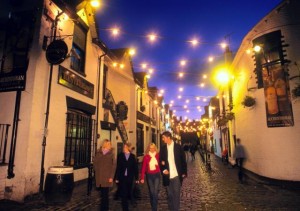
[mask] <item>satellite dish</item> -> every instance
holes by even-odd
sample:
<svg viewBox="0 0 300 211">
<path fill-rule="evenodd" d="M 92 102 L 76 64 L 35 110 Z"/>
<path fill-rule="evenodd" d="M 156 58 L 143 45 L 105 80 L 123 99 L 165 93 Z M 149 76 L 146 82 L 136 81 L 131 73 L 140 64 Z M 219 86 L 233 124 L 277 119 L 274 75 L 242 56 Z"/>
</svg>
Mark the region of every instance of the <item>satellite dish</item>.
<svg viewBox="0 0 300 211">
<path fill-rule="evenodd" d="M 68 50 L 67 44 L 62 40 L 53 40 L 49 45 L 46 50 L 46 58 L 49 63 L 52 64 L 56 65 L 61 63 L 65 60 L 67 56 Z"/>
</svg>

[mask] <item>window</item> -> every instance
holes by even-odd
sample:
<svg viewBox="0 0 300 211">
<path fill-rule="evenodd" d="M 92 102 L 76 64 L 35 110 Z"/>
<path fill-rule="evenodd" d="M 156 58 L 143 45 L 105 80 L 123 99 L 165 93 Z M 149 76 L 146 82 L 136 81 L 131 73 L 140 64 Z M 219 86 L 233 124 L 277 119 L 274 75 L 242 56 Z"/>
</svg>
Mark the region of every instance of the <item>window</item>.
<svg viewBox="0 0 300 211">
<path fill-rule="evenodd" d="M 255 71 L 257 75 L 257 78 L 258 88 L 263 88 L 264 86 L 264 81 L 268 80 L 267 79 L 267 78 L 272 77 L 272 71 L 273 67 L 283 65 L 285 61 L 284 58 L 283 51 L 283 47 L 281 37 L 282 39 L 281 31 L 276 31 L 264 35 L 253 40 L 253 46 L 259 46 L 263 49 L 259 52 L 255 53 L 255 57 L 256 67 Z"/>
<path fill-rule="evenodd" d="M 84 68 L 85 64 L 85 55 L 86 47 L 87 31 L 81 26 L 77 24 L 75 24 L 74 27 L 74 31 L 72 48 L 71 53 L 72 51 L 71 58 L 71 68 L 77 72 L 81 74 L 84 74 L 85 72 Z"/>
<path fill-rule="evenodd" d="M 86 167 L 90 164 L 91 160 L 93 142 L 94 120 L 90 117 L 92 116 L 77 110 L 68 110 L 66 118 L 66 131 L 65 146 L 64 165 L 72 166 L 75 168 L 81 168 Z"/>
</svg>

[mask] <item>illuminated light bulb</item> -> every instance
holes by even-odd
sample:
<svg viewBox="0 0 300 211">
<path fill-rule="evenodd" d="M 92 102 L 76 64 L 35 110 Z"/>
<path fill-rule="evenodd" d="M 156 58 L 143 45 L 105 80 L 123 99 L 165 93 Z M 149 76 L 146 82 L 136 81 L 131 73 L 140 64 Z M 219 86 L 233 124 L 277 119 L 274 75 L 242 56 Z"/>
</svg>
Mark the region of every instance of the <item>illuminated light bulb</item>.
<svg viewBox="0 0 300 211">
<path fill-rule="evenodd" d="M 173 105 L 174 104 L 170 104 L 169 107 L 172 107 Z"/>
<path fill-rule="evenodd" d="M 199 106 L 197 106 L 197 109 L 201 109 L 201 107 Z"/>
<path fill-rule="evenodd" d="M 185 111 L 188 113 L 191 111 L 187 110 Z"/>
<path fill-rule="evenodd" d="M 141 66 L 143 69 L 147 68 L 148 65 L 146 63 L 142 63 Z"/>
<path fill-rule="evenodd" d="M 197 46 L 199 43 L 200 42 L 196 39 L 194 39 L 190 41 L 192 45 L 193 46 Z"/>
<path fill-rule="evenodd" d="M 149 34 L 151 35 L 148 35 L 148 38 L 150 42 L 154 42 L 157 38 L 157 35 L 153 34 Z"/>
<path fill-rule="evenodd" d="M 162 95 L 162 93 L 158 93 L 158 96 L 161 97 Z"/>
<path fill-rule="evenodd" d="M 187 107 L 187 105 L 185 105 L 182 107 L 186 109 Z"/>
<path fill-rule="evenodd" d="M 158 104 L 157 99 L 156 101 L 155 99 L 154 104 Z M 161 110 L 164 111 L 164 109 Z"/>
<path fill-rule="evenodd" d="M 183 72 L 180 72 L 178 76 L 181 78 L 185 75 L 184 74 Z"/>
<path fill-rule="evenodd" d="M 113 64 L 113 67 L 117 67 L 117 63 L 115 61 Z"/>
<path fill-rule="evenodd" d="M 251 49 L 247 49 L 246 52 L 246 54 L 251 54 Z"/>
<path fill-rule="evenodd" d="M 203 83 L 201 83 L 200 86 L 203 87 L 206 85 Z"/>
<path fill-rule="evenodd" d="M 180 87 L 179 90 L 181 93 L 183 91 L 183 87 Z"/>
<path fill-rule="evenodd" d="M 162 88 L 160 91 L 160 93 L 164 93 L 165 92 Z"/>
<path fill-rule="evenodd" d="M 205 73 L 202 78 L 205 79 L 207 78 L 207 75 Z"/>
<path fill-rule="evenodd" d="M 146 78 L 150 79 L 152 77 L 150 76 L 152 75 L 148 74 L 147 73 Z"/>
<path fill-rule="evenodd" d="M 199 101 L 200 99 L 200 97 L 196 97 L 196 100 Z"/>
<path fill-rule="evenodd" d="M 135 55 L 136 54 L 136 50 L 134 48 L 130 48 L 132 49 L 129 49 L 129 54 L 131 55 Z"/>
<path fill-rule="evenodd" d="M 171 100 L 170 103 L 173 104 L 174 102 L 174 100 Z"/>
<path fill-rule="evenodd" d="M 112 35 L 115 36 L 119 35 L 120 31 L 118 28 L 114 28 L 110 31 L 112 31 Z"/>
<path fill-rule="evenodd" d="M 126 66 L 124 64 L 120 64 L 120 68 L 122 69 Z"/>
<path fill-rule="evenodd" d="M 213 62 L 214 61 L 214 57 L 210 56 L 208 59 L 209 62 Z"/>
<path fill-rule="evenodd" d="M 181 99 L 183 97 L 180 95 L 176 98 Z"/>
<path fill-rule="evenodd" d="M 176 113 L 176 110 L 173 110 L 173 113 Z"/>
<path fill-rule="evenodd" d="M 262 50 L 261 46 L 257 45 L 253 48 L 254 51 L 258 53 L 259 52 Z"/>
<path fill-rule="evenodd" d="M 100 4 L 99 0 L 91 0 L 90 2 L 91 6 L 95 8 L 100 6 Z"/>
<path fill-rule="evenodd" d="M 151 75 L 152 74 L 154 70 L 152 69 L 154 68 L 149 68 L 148 71 Z"/>
<path fill-rule="evenodd" d="M 186 64 L 186 60 L 181 60 L 180 63 L 181 66 L 185 66 Z"/>
<path fill-rule="evenodd" d="M 188 98 L 185 102 L 188 103 L 190 102 Z"/>
<path fill-rule="evenodd" d="M 227 44 L 224 42 L 219 45 L 224 49 L 227 47 Z"/>
<path fill-rule="evenodd" d="M 206 102 L 208 100 L 205 98 L 204 97 L 203 102 Z"/>
</svg>

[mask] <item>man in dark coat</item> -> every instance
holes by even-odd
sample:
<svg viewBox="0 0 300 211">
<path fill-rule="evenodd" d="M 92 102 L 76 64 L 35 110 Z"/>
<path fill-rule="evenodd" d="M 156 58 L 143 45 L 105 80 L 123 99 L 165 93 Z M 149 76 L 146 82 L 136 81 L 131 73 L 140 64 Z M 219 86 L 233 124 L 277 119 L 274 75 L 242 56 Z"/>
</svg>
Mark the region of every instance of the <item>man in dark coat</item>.
<svg viewBox="0 0 300 211">
<path fill-rule="evenodd" d="M 162 132 L 162 140 L 164 141 L 165 145 L 161 147 L 160 154 L 160 168 L 162 173 L 163 179 L 163 184 L 167 189 L 169 210 L 174 211 L 180 211 L 180 193 L 181 187 L 183 180 L 187 175 L 187 165 L 184 151 L 180 145 L 176 143 L 172 140 L 172 134 L 168 131 Z"/>
<path fill-rule="evenodd" d="M 128 142 L 123 145 L 123 152 L 118 155 L 117 162 L 116 172 L 115 177 L 116 183 L 118 183 L 120 190 L 119 188 L 119 193 L 122 199 L 122 207 L 123 211 L 125 211 L 129 210 L 128 205 L 128 199 L 131 198 L 132 189 L 134 180 L 137 184 L 139 180 L 138 175 L 138 166 L 137 161 L 135 155 L 131 153 L 131 143 Z"/>
</svg>

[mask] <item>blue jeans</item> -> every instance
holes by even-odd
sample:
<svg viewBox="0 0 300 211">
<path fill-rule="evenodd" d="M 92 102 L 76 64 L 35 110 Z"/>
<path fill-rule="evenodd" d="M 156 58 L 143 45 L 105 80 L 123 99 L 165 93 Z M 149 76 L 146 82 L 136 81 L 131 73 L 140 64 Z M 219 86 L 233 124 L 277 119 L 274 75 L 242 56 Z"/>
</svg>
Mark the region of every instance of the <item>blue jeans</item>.
<svg viewBox="0 0 300 211">
<path fill-rule="evenodd" d="M 147 178 L 147 182 L 149 190 L 150 197 L 150 201 L 152 209 L 152 211 L 157 211 L 158 200 L 158 196 L 160 183 L 160 173 L 157 173 L 153 174 L 146 174 Z"/>
<path fill-rule="evenodd" d="M 168 206 L 170 211 L 179 211 L 180 209 L 180 197 L 181 185 L 179 177 L 177 175 L 177 177 L 170 179 L 170 182 L 168 187 L 167 185 L 168 201 Z"/>
</svg>

